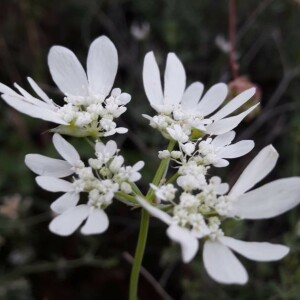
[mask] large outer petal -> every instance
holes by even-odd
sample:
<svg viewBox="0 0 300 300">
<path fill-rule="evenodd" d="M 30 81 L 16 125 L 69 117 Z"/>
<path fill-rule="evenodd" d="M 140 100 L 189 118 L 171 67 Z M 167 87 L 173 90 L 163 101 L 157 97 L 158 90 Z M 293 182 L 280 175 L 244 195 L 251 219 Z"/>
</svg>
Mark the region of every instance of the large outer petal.
<svg viewBox="0 0 300 300">
<path fill-rule="evenodd" d="M 143 73 L 143 81 L 145 92 L 149 101 L 151 105 L 163 105 L 163 95 L 161 82 L 159 69 L 155 58 L 153 52 L 148 52 L 145 56 L 144 60 Z"/>
<path fill-rule="evenodd" d="M 36 173 L 36 174 L 41 175 L 55 177 L 59 178 L 68 176 L 74 173 L 73 169 L 72 171 L 72 166 L 67 162 L 63 160 L 56 159 L 41 155 L 37 154 L 27 154 L 25 157 L 25 163 L 29 169 Z"/>
<path fill-rule="evenodd" d="M 168 53 L 167 61 L 164 76 L 164 96 L 165 104 L 179 104 L 183 96 L 186 84 L 186 76 L 184 68 L 181 62 L 178 58 L 174 53 Z"/>
<path fill-rule="evenodd" d="M 172 219 L 168 214 L 157 208 L 152 205 L 142 198 L 140 197 L 136 197 L 136 199 L 144 209 L 145 209 L 153 216 L 159 219 L 165 223 L 169 225 L 171 224 L 172 220 Z"/>
<path fill-rule="evenodd" d="M 107 215 L 103 210 L 99 209 L 93 209 L 89 214 L 89 215 L 86 222 L 81 229 L 81 233 L 86 235 L 99 234 L 104 232 L 108 229 L 109 221 Z"/>
<path fill-rule="evenodd" d="M 65 180 L 47 176 L 37 176 L 36 179 L 37 184 L 42 188 L 48 191 L 53 192 L 73 192 L 74 190 L 72 183 L 69 182 Z"/>
<path fill-rule="evenodd" d="M 227 284 L 245 284 L 248 280 L 248 276 L 246 271 L 244 267 L 232 252 L 232 251 L 218 241 L 212 241 L 208 240 L 204 243 L 203 256 L 203 260 L 205 268 L 210 276 L 216 281 L 220 283 Z"/>
<path fill-rule="evenodd" d="M 5 102 L 12 107 L 18 111 L 27 115 L 31 117 L 41 119 L 43 120 L 52 122 L 57 124 L 68 125 L 68 123 L 63 120 L 60 116 L 50 109 L 39 107 L 25 100 L 20 96 L 16 97 L 17 96 L 12 96 L 7 94 L 3 94 L 2 97 Z"/>
<path fill-rule="evenodd" d="M 114 45 L 109 38 L 105 36 L 101 36 L 93 41 L 89 49 L 87 60 L 87 70 L 89 85 L 92 92 L 93 93 L 102 95 L 106 97 L 109 93 L 114 83 L 115 77 L 117 72 L 118 64 L 118 54 L 116 49 Z"/>
<path fill-rule="evenodd" d="M 272 244 L 267 242 L 248 242 L 234 239 L 234 238 L 224 236 L 224 237 L 219 238 L 220 242 L 226 246 L 230 248 L 236 252 L 251 260 L 258 261 L 273 261 L 281 259 L 288 254 L 289 248 L 283 245 L 276 244 Z"/>
<path fill-rule="evenodd" d="M 63 213 L 69 209 L 76 206 L 79 201 L 80 197 L 81 196 L 77 193 L 73 192 L 68 192 L 66 193 L 65 193 L 54 201 L 50 206 L 51 208 L 54 212 L 59 214 Z"/>
<path fill-rule="evenodd" d="M 205 116 L 210 114 L 216 110 L 224 101 L 226 98 L 228 91 L 227 85 L 223 83 L 220 83 L 213 85 L 205 94 L 198 104 L 196 108 L 196 110 Z"/>
<path fill-rule="evenodd" d="M 0 93 L 2 94 L 6 94 L 12 96 L 17 96 L 18 98 L 19 94 L 9 87 L 4 84 L 0 82 Z"/>
<path fill-rule="evenodd" d="M 53 103 L 52 102 L 52 101 L 47 95 L 39 86 L 32 78 L 28 77 L 27 78 L 27 79 L 32 88 L 39 97 L 49 104 Z"/>
<path fill-rule="evenodd" d="M 243 92 L 237 96 L 233 99 L 215 114 L 209 118 L 213 119 L 211 120 L 218 120 L 222 119 L 230 114 L 236 110 L 249 100 L 251 99 L 251 98 L 255 93 L 256 88 L 251 88 Z"/>
<path fill-rule="evenodd" d="M 70 164 L 74 166 L 79 160 L 80 162 L 80 157 L 76 149 L 60 135 L 56 133 L 53 137 L 53 143 L 56 149 L 61 156 Z"/>
<path fill-rule="evenodd" d="M 218 156 L 222 158 L 235 158 L 240 157 L 250 152 L 254 147 L 254 142 L 251 140 L 244 140 L 228 146 L 226 146 L 223 148 L 218 152 Z"/>
<path fill-rule="evenodd" d="M 89 213 L 90 209 L 90 207 L 86 205 L 80 205 L 75 207 L 68 210 L 62 214 L 53 219 L 49 226 L 50 231 L 61 236 L 66 236 L 70 235 L 74 232 L 76 231 L 76 230 L 87 217 Z"/>
<path fill-rule="evenodd" d="M 214 121 L 213 123 L 208 125 L 206 129 L 208 134 L 215 135 L 223 134 L 233 129 L 238 126 L 241 121 L 252 111 L 260 104 L 256 104 L 245 111 L 235 116 L 230 117 L 219 120 Z"/>
<path fill-rule="evenodd" d="M 182 107 L 184 111 L 194 111 L 196 106 L 200 99 L 203 92 L 204 87 L 202 83 L 200 82 L 195 82 L 188 86 L 188 87 L 185 91 L 182 98 L 181 103 Z"/>
<path fill-rule="evenodd" d="M 228 145 L 231 144 L 231 143 L 235 137 L 236 133 L 234 131 L 230 131 L 223 134 L 217 136 L 212 140 L 211 144 L 215 147 L 223 147 Z"/>
<path fill-rule="evenodd" d="M 167 230 L 167 234 L 169 238 L 176 242 L 180 243 L 182 251 L 182 257 L 184 262 L 187 263 L 191 261 L 195 256 L 197 252 L 199 247 L 199 243 L 198 239 L 194 237 L 188 229 L 179 227 L 180 226 L 175 225 L 171 225 Z"/>
<path fill-rule="evenodd" d="M 87 79 L 86 74 L 81 64 L 75 55 L 72 51 L 64 47 L 60 46 L 53 46 L 50 50 L 48 56 L 48 63 L 51 75 L 54 81 L 61 91 L 66 94 L 77 96 L 83 96 L 87 95 L 88 91 L 88 83 Z"/>
<path fill-rule="evenodd" d="M 14 85 L 18 90 L 23 97 L 25 101 L 29 102 L 38 107 L 47 109 L 51 109 L 51 106 L 43 101 L 34 97 L 24 89 L 16 83 L 14 83 Z"/>
<path fill-rule="evenodd" d="M 234 202 L 234 212 L 235 216 L 246 219 L 258 219 L 271 218 L 279 215 L 291 209 L 300 203 L 300 177 L 292 177 L 290 178 L 280 179 L 264 185 L 243 195 L 240 196 L 236 202 Z"/>
<path fill-rule="evenodd" d="M 277 152 L 273 146 L 269 145 L 262 149 L 254 158 L 248 165 L 242 173 L 237 181 L 230 191 L 229 195 L 236 197 L 241 195 L 253 187 L 266 176 L 268 175 L 275 166 L 279 156 Z"/>
</svg>

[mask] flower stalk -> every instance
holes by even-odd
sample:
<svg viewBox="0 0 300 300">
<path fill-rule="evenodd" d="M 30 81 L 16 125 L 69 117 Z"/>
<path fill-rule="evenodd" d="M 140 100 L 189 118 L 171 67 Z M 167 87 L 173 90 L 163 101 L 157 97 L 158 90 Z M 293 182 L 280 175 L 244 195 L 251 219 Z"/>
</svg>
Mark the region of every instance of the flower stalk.
<svg viewBox="0 0 300 300">
<path fill-rule="evenodd" d="M 136 300 L 137 298 L 139 277 L 140 270 L 145 250 L 147 240 L 150 216 L 146 209 L 142 209 L 141 216 L 140 228 L 137 245 L 134 258 L 130 279 L 129 296 L 129 300 Z M 166 174 L 169 163 L 169 158 L 164 158 L 161 162 L 152 181 L 153 184 L 158 185 L 162 178 Z M 148 202 L 151 202 L 154 195 L 154 191 L 150 188 L 147 193 L 146 198 Z M 170 140 L 167 150 L 172 151 L 176 144 L 176 141 Z"/>
</svg>

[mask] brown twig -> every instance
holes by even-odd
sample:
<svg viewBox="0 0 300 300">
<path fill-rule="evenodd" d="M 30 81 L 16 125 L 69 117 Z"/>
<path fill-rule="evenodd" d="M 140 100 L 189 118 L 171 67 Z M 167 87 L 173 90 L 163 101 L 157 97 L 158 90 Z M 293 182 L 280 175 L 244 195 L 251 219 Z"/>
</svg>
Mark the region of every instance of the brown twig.
<svg viewBox="0 0 300 300">
<path fill-rule="evenodd" d="M 233 79 L 236 79 L 239 75 L 239 66 L 237 61 L 236 44 L 236 0 L 229 0 L 229 29 L 228 27 L 229 33 L 229 41 L 230 45 L 229 58 L 229 64 Z"/>
<path fill-rule="evenodd" d="M 158 281 L 143 267 L 141 267 L 141 273 L 144 278 L 151 284 L 157 293 L 161 298 L 163 300 L 173 300 L 173 298 L 169 295 L 167 293 L 162 287 Z M 133 258 L 128 252 L 124 252 L 123 254 L 123 258 L 128 262 L 131 264 L 133 263 Z"/>
</svg>

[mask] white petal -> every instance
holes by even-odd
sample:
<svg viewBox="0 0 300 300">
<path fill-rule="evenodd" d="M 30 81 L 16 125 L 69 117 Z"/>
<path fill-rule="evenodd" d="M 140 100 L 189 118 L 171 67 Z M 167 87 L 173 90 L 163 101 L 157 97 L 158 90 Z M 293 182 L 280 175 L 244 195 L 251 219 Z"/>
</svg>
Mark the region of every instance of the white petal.
<svg viewBox="0 0 300 300">
<path fill-rule="evenodd" d="M 68 210 L 62 214 L 53 219 L 49 226 L 50 231 L 61 236 L 67 236 L 72 234 L 81 224 L 87 217 L 89 213 L 90 208 L 86 205 L 80 205 L 75 207 Z"/>
<path fill-rule="evenodd" d="M 129 181 L 134 182 L 139 181 L 141 178 L 142 177 L 140 173 L 134 173 L 130 175 L 129 180 Z"/>
<path fill-rule="evenodd" d="M 203 256 L 203 260 L 205 268 L 210 276 L 216 281 L 220 283 L 227 284 L 245 284 L 248 280 L 248 276 L 246 271 L 244 267 L 231 251 L 231 250 L 217 241 L 211 241 L 209 240 L 204 243 Z"/>
<path fill-rule="evenodd" d="M 233 99 L 215 114 L 212 117 L 211 115 L 211 119 L 215 120 L 219 120 L 225 117 L 230 114 L 236 110 L 245 103 L 249 100 L 251 99 L 251 98 L 255 93 L 256 89 L 255 88 L 251 88 L 247 90 L 246 90 L 237 96 Z"/>
<path fill-rule="evenodd" d="M 138 171 L 142 169 L 143 168 L 145 164 L 144 161 L 139 161 L 132 167 L 134 171 Z"/>
<path fill-rule="evenodd" d="M 207 133 L 212 135 L 216 135 L 223 134 L 233 129 L 252 111 L 260 104 L 256 104 L 245 111 L 244 112 L 232 117 L 230 117 L 215 121 L 215 122 L 207 126 Z"/>
<path fill-rule="evenodd" d="M 60 178 L 61 177 L 65 177 L 70 175 L 74 173 L 73 169 L 72 171 L 72 166 L 67 162 L 63 160 L 56 159 L 41 155 L 37 154 L 29 154 L 25 156 L 25 163 L 29 169 L 36 173 L 36 174 Z"/>
<path fill-rule="evenodd" d="M 17 96 L 18 98 L 19 94 L 17 93 L 9 87 L 5 85 L 2 83 L 0 83 L 0 92 L 1 94 L 5 94 L 13 96 Z"/>
<path fill-rule="evenodd" d="M 223 147 L 228 145 L 232 142 L 235 137 L 236 133 L 234 131 L 230 131 L 223 134 L 216 136 L 211 143 L 214 147 Z"/>
<path fill-rule="evenodd" d="M 115 154 L 117 150 L 117 145 L 115 141 L 111 140 L 109 141 L 108 141 L 105 147 L 106 147 L 106 149 L 111 156 Z M 97 148 L 96 146 L 96 150 L 98 151 Z"/>
<path fill-rule="evenodd" d="M 136 197 L 136 199 L 142 207 L 148 211 L 151 215 L 159 219 L 165 223 L 169 225 L 171 224 L 172 220 L 171 216 L 168 215 L 168 214 L 161 210 L 155 207 L 142 198 L 140 197 Z"/>
<path fill-rule="evenodd" d="M 32 88 L 38 96 L 46 102 L 50 104 L 52 103 L 52 101 L 46 94 L 38 85 L 32 78 L 28 77 L 27 78 L 27 79 Z"/>
<path fill-rule="evenodd" d="M 25 101 L 29 102 L 38 107 L 48 109 L 50 108 L 49 104 L 34 97 L 24 89 L 16 83 L 14 83 L 14 85 L 19 91 Z"/>
<path fill-rule="evenodd" d="M 72 183 L 69 182 L 65 180 L 47 176 L 37 176 L 36 178 L 36 182 L 37 182 L 39 186 L 48 191 L 53 192 L 73 192 L 74 190 Z"/>
<path fill-rule="evenodd" d="M 210 114 L 216 110 L 224 101 L 226 98 L 228 91 L 227 85 L 223 83 L 220 83 L 213 85 L 205 94 L 198 104 L 196 108 L 199 112 L 205 116 Z"/>
<path fill-rule="evenodd" d="M 68 125 L 68 123 L 62 120 L 62 118 L 57 114 L 53 111 L 49 109 L 39 107 L 32 104 L 23 100 L 19 95 L 18 97 L 7 95 L 9 94 L 3 94 L 2 97 L 6 103 L 18 111 L 32 117 L 59 124 Z"/>
<path fill-rule="evenodd" d="M 118 56 L 117 51 L 114 45 L 109 38 L 105 36 L 101 36 L 93 41 L 89 49 L 87 60 L 87 71 L 89 84 L 92 92 L 93 93 L 99 94 L 105 97 L 108 95 L 113 85 L 117 71 L 118 65 Z"/>
<path fill-rule="evenodd" d="M 184 110 L 195 110 L 195 108 L 200 99 L 203 92 L 204 87 L 202 83 L 198 82 L 194 82 L 186 89 L 183 95 L 181 102 L 181 104 Z"/>
<path fill-rule="evenodd" d="M 249 242 L 237 240 L 233 238 L 224 236 L 224 237 L 219 238 L 220 242 L 238 253 L 251 260 L 258 261 L 273 261 L 281 259 L 288 254 L 289 248 L 283 245 L 276 244 L 272 244 L 267 242 Z"/>
<path fill-rule="evenodd" d="M 164 96 L 165 104 L 179 104 L 183 96 L 186 84 L 186 76 L 184 68 L 181 62 L 178 58 L 174 53 L 169 53 L 167 59 L 164 77 Z"/>
<path fill-rule="evenodd" d="M 220 183 L 220 184 L 216 186 L 216 193 L 219 195 L 223 195 L 227 193 L 229 189 L 229 185 L 226 183 Z"/>
<path fill-rule="evenodd" d="M 124 134 L 128 132 L 128 129 L 124 127 L 117 127 L 119 128 L 115 128 L 115 132 L 120 134 Z"/>
<path fill-rule="evenodd" d="M 197 252 L 199 247 L 199 243 L 197 238 L 194 237 L 188 229 L 179 227 L 180 226 L 175 225 L 171 225 L 167 230 L 167 234 L 169 238 L 176 242 L 180 243 L 182 251 L 182 254 L 183 262 L 187 263 L 191 261 L 195 256 Z"/>
<path fill-rule="evenodd" d="M 254 143 L 252 140 L 244 140 L 231 145 L 227 146 L 223 148 L 219 151 L 217 152 L 219 157 L 226 158 L 226 159 L 231 158 L 235 158 L 240 157 L 248 153 L 253 149 L 255 144 Z"/>
<path fill-rule="evenodd" d="M 219 159 L 217 162 L 213 163 L 213 166 L 218 167 L 218 168 L 225 167 L 229 165 L 229 161 L 228 161 L 224 159 Z"/>
<path fill-rule="evenodd" d="M 239 197 L 238 201 L 234 202 L 234 214 L 240 218 L 251 219 L 261 219 L 274 217 L 279 215 L 291 209 L 300 203 L 300 177 L 292 177 L 290 178 L 280 179 L 264 185 Z"/>
<path fill-rule="evenodd" d="M 63 213 L 69 209 L 76 206 L 79 201 L 80 197 L 79 193 L 71 192 L 67 192 L 53 202 L 50 207 L 54 212 L 59 214 Z"/>
<path fill-rule="evenodd" d="M 237 181 L 230 191 L 229 195 L 236 197 L 241 195 L 252 188 L 254 186 L 266 176 L 268 175 L 275 166 L 279 155 L 273 146 L 269 145 L 262 149 L 254 158 L 248 165 L 242 173 Z"/>
<path fill-rule="evenodd" d="M 58 153 L 70 164 L 74 166 L 79 160 L 80 162 L 80 157 L 77 151 L 70 143 L 66 141 L 63 137 L 56 133 L 53 137 L 53 143 Z"/>
<path fill-rule="evenodd" d="M 72 51 L 64 47 L 60 46 L 54 46 L 49 50 L 48 61 L 49 68 L 53 79 L 56 84 L 63 93 L 67 95 L 82 96 L 87 96 L 88 83 L 86 75 L 84 70 L 81 64 L 75 55 Z"/>
<path fill-rule="evenodd" d="M 159 69 L 155 58 L 153 52 L 148 52 L 145 56 L 144 60 L 143 73 L 143 81 L 145 92 L 149 101 L 151 105 L 163 105 L 163 95 L 161 82 Z"/>
<path fill-rule="evenodd" d="M 81 229 L 81 233 L 87 235 L 95 234 L 99 234 L 104 232 L 108 229 L 109 221 L 107 215 L 103 210 L 99 209 L 95 209 L 90 212 L 90 213 L 87 219 L 87 220 Z"/>
</svg>

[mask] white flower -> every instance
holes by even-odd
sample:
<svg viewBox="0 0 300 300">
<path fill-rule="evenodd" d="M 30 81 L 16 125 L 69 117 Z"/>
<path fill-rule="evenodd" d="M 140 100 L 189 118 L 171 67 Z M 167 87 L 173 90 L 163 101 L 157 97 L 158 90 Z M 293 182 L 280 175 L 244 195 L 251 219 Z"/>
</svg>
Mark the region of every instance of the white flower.
<svg viewBox="0 0 300 300">
<path fill-rule="evenodd" d="M 36 181 L 39 186 L 48 191 L 53 192 L 64 192 L 64 194 L 55 200 L 51 205 L 51 209 L 56 213 L 60 214 L 76 206 L 79 201 L 80 196 L 79 195 L 84 189 L 84 182 L 79 180 L 72 183 L 68 181 L 61 179 L 48 176 L 37 176 Z"/>
<path fill-rule="evenodd" d="M 300 200 L 300 177 L 295 177 L 282 179 L 271 182 L 249 192 L 247 192 L 268 174 L 274 167 L 278 158 L 278 154 L 274 148 L 270 145 L 261 150 L 257 156 L 251 161 L 227 196 L 232 200 L 231 204 L 232 210 L 226 217 L 236 217 L 244 219 L 261 219 L 275 217 L 289 210 L 299 204 Z M 211 277 L 218 282 L 226 284 L 244 284 L 248 281 L 248 276 L 244 267 L 234 255 L 231 250 L 235 251 L 249 259 L 257 261 L 269 261 L 278 260 L 284 257 L 289 252 L 289 248 L 285 246 L 276 244 L 240 241 L 223 235 L 222 231 L 218 229 L 220 224 L 214 221 L 209 228 L 214 231 L 206 235 L 210 238 L 204 242 L 203 256 L 204 266 Z M 183 261 L 187 262 L 191 261 L 198 251 L 199 245 L 198 238 L 194 231 L 187 228 L 178 226 L 174 221 L 170 215 L 153 206 L 141 198 L 137 198 L 138 202 L 152 215 L 158 218 L 168 225 L 167 234 L 171 239 L 181 244 Z M 218 177 L 212 180 L 211 184 L 218 186 L 222 195 L 227 190 L 227 186 L 221 186 Z"/>
<path fill-rule="evenodd" d="M 273 181 L 253 190 L 249 191 L 252 188 L 260 181 L 271 172 L 277 162 L 278 154 L 271 144 L 260 151 L 256 157 L 250 162 L 228 194 L 231 197 L 236 199 L 233 204 L 233 215 L 243 219 L 263 219 L 277 216 L 291 209 L 300 203 L 300 177 L 292 177 L 280 179 Z"/>
<path fill-rule="evenodd" d="M 117 189 L 112 185 L 109 186 L 113 191 L 107 190 L 102 194 L 98 194 L 97 199 L 92 199 L 91 203 L 83 204 L 76 206 L 79 200 L 79 194 L 85 190 L 85 182 L 78 180 L 72 183 L 65 180 L 46 176 L 37 176 L 36 180 L 39 186 L 48 191 L 53 192 L 63 192 L 65 193 L 51 204 L 51 209 L 60 215 L 54 218 L 49 225 L 49 229 L 54 233 L 63 236 L 71 235 L 81 224 L 86 218 L 87 220 L 83 227 L 81 229 L 81 233 L 86 235 L 103 233 L 108 228 L 109 220 L 104 210 L 98 203 L 100 200 L 104 205 L 107 205 L 108 200 L 100 196 L 108 195 L 112 199 L 114 194 L 113 192 Z"/>
<path fill-rule="evenodd" d="M 200 140 L 198 147 L 199 154 L 203 157 L 203 161 L 204 165 L 211 164 L 216 167 L 224 167 L 229 165 L 228 159 L 240 157 L 250 152 L 254 147 L 254 142 L 251 140 L 246 140 L 240 141 L 234 144 L 231 143 L 235 136 L 235 131 L 229 131 L 229 132 L 217 136 L 213 139 L 209 138 L 205 140 Z"/>
<path fill-rule="evenodd" d="M 96 154 L 97 158 L 105 163 L 107 163 L 116 153 L 118 149 L 117 150 L 117 145 L 115 141 L 111 140 L 105 144 L 101 142 L 97 142 L 95 146 Z"/>
<path fill-rule="evenodd" d="M 175 121 L 187 124 L 191 127 L 201 130 L 205 129 L 208 134 L 217 135 L 225 133 L 236 127 L 257 105 L 254 105 L 244 112 L 232 117 L 227 117 L 249 100 L 255 94 L 255 88 L 248 89 L 237 96 L 222 108 L 218 112 L 214 113 L 221 105 L 224 101 L 228 92 L 227 86 L 222 83 L 217 84 L 211 87 L 201 99 L 203 91 L 203 84 L 199 82 L 193 82 L 186 90 L 186 76 L 184 68 L 181 62 L 173 52 L 168 54 L 164 78 L 164 92 L 162 88 L 159 69 L 152 51 L 146 54 L 144 61 L 143 76 L 144 87 L 146 94 L 151 106 L 160 114 L 167 115 L 173 114 Z M 203 119 L 210 115 L 209 119 Z M 150 116 L 144 116 L 151 120 Z"/>
<path fill-rule="evenodd" d="M 181 126 L 177 124 L 174 124 L 167 128 L 166 129 L 169 134 L 173 140 L 175 140 L 179 142 L 180 143 L 186 143 L 189 139 L 188 135 L 184 132 Z"/>
<path fill-rule="evenodd" d="M 56 213 L 60 215 L 53 219 L 49 226 L 50 230 L 54 233 L 64 236 L 72 234 L 81 224 L 86 218 L 87 220 L 81 231 L 84 234 L 96 234 L 104 232 L 108 226 L 108 219 L 104 209 L 108 207 L 112 203 L 115 193 L 120 190 L 131 195 L 132 191 L 130 183 L 139 180 L 141 176 L 139 172 L 145 163 L 141 161 L 132 166 L 123 166 L 124 158 L 118 154 L 117 144 L 113 140 L 104 144 L 98 141 L 95 146 L 95 153 L 98 159 L 89 159 L 90 166 L 86 167 L 80 159 L 79 155 L 75 148 L 57 133 L 53 137 L 53 142 L 55 147 L 59 153 L 65 160 L 55 159 L 36 154 L 28 154 L 25 159 L 26 164 L 31 170 L 41 176 L 36 176 L 36 181 L 40 187 L 51 192 L 63 192 L 64 194 L 55 200 L 51 205 L 51 209 Z M 82 192 L 88 193 L 88 202 L 77 206 Z M 59 178 L 65 177 L 74 174 L 71 182 Z"/>
<path fill-rule="evenodd" d="M 174 200 L 177 189 L 172 185 L 174 184 L 169 184 L 163 185 L 159 187 L 156 186 L 151 183 L 150 186 L 154 191 L 156 196 L 159 200 L 162 200 L 172 202 L 170 201 Z"/>
<path fill-rule="evenodd" d="M 84 166 L 77 151 L 74 147 L 58 134 L 54 134 L 53 139 L 53 143 L 57 151 L 65 160 L 56 159 L 45 156 L 38 154 L 27 154 L 25 157 L 25 163 L 27 167 L 37 174 L 47 176 L 59 178 L 68 176 L 72 174 Z"/>
<path fill-rule="evenodd" d="M 54 233 L 62 236 L 66 236 L 70 235 L 75 232 L 82 223 L 86 220 L 85 224 L 81 227 L 81 233 L 87 235 L 95 234 L 99 234 L 104 232 L 108 229 L 109 221 L 107 215 L 104 210 L 86 205 L 82 204 L 72 208 L 66 211 L 60 215 L 53 219 L 49 226 L 50 231 Z"/>
<path fill-rule="evenodd" d="M 100 118 L 110 118 L 110 124 L 98 124 L 98 135 L 106 136 L 116 133 L 123 133 L 128 130 L 125 128 L 116 128 L 116 124 L 111 120 L 121 115 L 127 109 L 122 106 L 130 101 L 130 95 L 123 93 L 118 89 L 113 90 L 110 96 L 109 95 L 113 85 L 117 70 L 118 62 L 117 50 L 111 41 L 105 36 L 101 36 L 93 41 L 89 49 L 87 60 L 87 75 L 78 59 L 72 51 L 62 46 L 54 46 L 50 49 L 48 57 L 48 63 L 51 75 L 58 88 L 64 93 L 66 104 L 61 107 L 55 104 L 30 77 L 28 80 L 31 86 L 40 99 L 33 96 L 16 84 L 15 87 L 19 90 L 20 95 L 5 85 L 0 84 L 0 92 L 4 101 L 17 110 L 32 117 L 41 119 L 63 125 L 67 125 L 71 124 L 81 128 L 86 128 L 93 124 L 93 129 Z M 91 132 L 85 131 L 73 132 L 70 128 L 60 127 L 56 130 L 62 133 L 83 136 L 91 134 Z"/>
<path fill-rule="evenodd" d="M 135 182 L 141 179 L 141 174 L 138 172 L 144 167 L 145 163 L 143 161 L 139 161 L 132 166 L 125 166 L 120 168 L 117 175 L 115 176 L 119 179 L 116 179 L 117 182 L 119 182 L 119 180 L 124 181 Z"/>
</svg>

